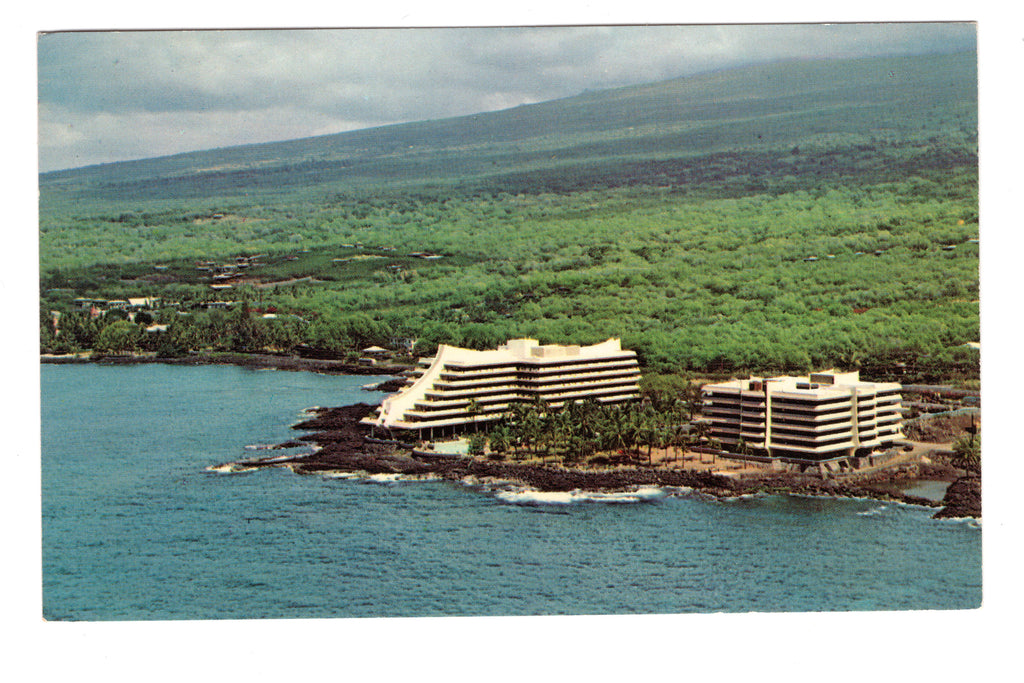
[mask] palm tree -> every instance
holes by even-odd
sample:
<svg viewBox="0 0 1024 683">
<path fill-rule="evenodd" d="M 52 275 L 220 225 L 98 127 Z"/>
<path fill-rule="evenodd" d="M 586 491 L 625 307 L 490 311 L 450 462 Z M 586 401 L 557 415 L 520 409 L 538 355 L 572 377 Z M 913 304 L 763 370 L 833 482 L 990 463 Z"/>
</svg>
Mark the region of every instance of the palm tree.
<svg viewBox="0 0 1024 683">
<path fill-rule="evenodd" d="M 674 452 L 674 460 L 678 460 L 680 453 L 680 447 L 686 435 L 686 428 L 688 424 L 688 407 L 685 401 L 678 397 L 672 404 L 671 409 L 668 413 L 669 423 L 665 426 L 668 432 L 667 441 L 667 445 L 672 445 Z"/>
<path fill-rule="evenodd" d="M 981 446 L 980 439 L 972 435 L 960 437 L 953 447 L 953 453 L 952 460 L 954 464 L 969 472 L 979 472 L 981 462 Z"/>
<path fill-rule="evenodd" d="M 538 395 L 535 399 L 531 413 L 534 417 L 533 422 L 533 433 L 535 442 L 538 449 L 542 449 L 541 460 L 544 461 L 551 444 L 551 434 L 553 423 L 552 415 L 543 399 Z"/>
<path fill-rule="evenodd" d="M 556 447 L 560 447 L 563 451 L 565 459 L 574 461 L 581 455 L 578 442 L 581 434 L 578 419 L 578 412 L 573 404 L 556 415 L 554 420 L 555 426 Z"/>
<path fill-rule="evenodd" d="M 649 466 L 653 464 L 652 457 L 653 447 L 658 441 L 658 434 L 659 430 L 658 415 L 650 403 L 646 403 L 641 409 L 638 414 L 637 429 L 638 427 L 639 444 L 647 446 L 648 462 Z"/>
<path fill-rule="evenodd" d="M 522 427 L 523 440 L 528 449 L 531 453 L 535 452 L 542 430 L 542 415 L 537 409 L 537 404 L 528 406 L 524 417 Z"/>
<path fill-rule="evenodd" d="M 702 420 L 693 423 L 691 434 L 692 442 L 696 445 L 700 445 L 702 440 L 707 438 L 710 442 L 710 424 L 707 422 Z M 700 462 L 703 463 L 703 453 L 700 453 Z"/>
<path fill-rule="evenodd" d="M 688 414 L 688 419 L 692 420 L 695 414 L 699 412 L 702 407 L 703 395 L 701 387 L 691 382 L 687 386 L 683 398 Z"/>
<path fill-rule="evenodd" d="M 620 450 L 625 450 L 627 446 L 627 439 L 629 427 L 629 412 L 617 406 L 607 414 L 603 431 L 606 435 L 604 440 L 607 450 L 617 449 Z"/>
<path fill-rule="evenodd" d="M 480 405 L 476 398 L 470 398 L 468 402 L 466 410 L 472 419 L 473 429 L 474 433 L 478 432 L 477 418 L 481 411 Z"/>
<path fill-rule="evenodd" d="M 518 446 L 526 441 L 526 424 L 529 411 L 529 407 L 522 403 L 518 402 L 512 404 L 510 411 L 510 435 L 513 446 L 513 453 L 514 457 L 518 456 Z"/>
<path fill-rule="evenodd" d="M 498 424 L 490 433 L 488 438 L 490 446 L 492 452 L 497 453 L 503 453 L 508 447 L 510 439 L 509 434 L 509 427 L 504 424 Z"/>
<path fill-rule="evenodd" d="M 693 423 L 692 433 L 698 442 L 705 437 L 709 437 L 710 431 L 710 424 L 704 420 Z"/>
</svg>

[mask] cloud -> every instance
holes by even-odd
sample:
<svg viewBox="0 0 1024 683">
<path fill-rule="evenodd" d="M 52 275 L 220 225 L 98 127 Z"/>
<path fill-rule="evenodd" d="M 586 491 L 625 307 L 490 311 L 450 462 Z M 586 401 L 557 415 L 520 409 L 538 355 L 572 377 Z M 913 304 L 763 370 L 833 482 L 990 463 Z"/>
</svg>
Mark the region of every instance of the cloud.
<svg viewBox="0 0 1024 683">
<path fill-rule="evenodd" d="M 665 26 L 606 26 L 537 28 L 92 32 L 42 34 L 39 40 L 40 164 L 42 170 L 252 142 L 263 142 L 393 123 L 468 114 L 572 95 L 579 92 L 658 80 L 754 62 L 793 58 L 844 57 L 970 49 L 975 45 L 974 26 L 969 24 L 841 24 L 833 25 Z"/>
<path fill-rule="evenodd" d="M 187 151 L 299 138 L 368 127 L 369 122 L 339 117 L 330 117 L 308 109 L 281 106 L 239 111 L 171 111 L 161 112 L 83 113 L 50 106 L 41 106 L 39 125 L 39 163 L 42 170 L 76 167 L 112 161 L 111 151 L 116 150 L 117 160 L 146 158 L 174 154 Z"/>
</svg>

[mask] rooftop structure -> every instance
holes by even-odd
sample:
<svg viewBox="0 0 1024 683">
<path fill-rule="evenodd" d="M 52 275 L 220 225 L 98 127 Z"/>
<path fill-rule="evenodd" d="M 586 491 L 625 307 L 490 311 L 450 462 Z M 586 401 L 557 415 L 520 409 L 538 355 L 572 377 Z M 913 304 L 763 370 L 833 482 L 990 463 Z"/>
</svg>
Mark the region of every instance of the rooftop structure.
<svg viewBox="0 0 1024 683">
<path fill-rule="evenodd" d="M 158 297 L 139 297 L 133 298 L 129 297 L 127 301 L 130 308 L 134 309 L 155 308 L 159 306 L 161 299 Z"/>
<path fill-rule="evenodd" d="M 514 404 L 541 401 L 549 408 L 558 408 L 578 400 L 591 399 L 604 403 L 624 402 L 638 398 L 639 366 L 634 352 L 622 349 L 618 338 L 589 346 L 540 345 L 536 339 L 511 339 L 497 349 L 480 351 L 441 345 L 433 359 L 421 359 L 418 367 L 402 390 L 384 400 L 376 415 L 364 419 L 363 423 L 390 429 L 415 430 L 421 438 L 460 431 L 470 424 L 481 424 L 506 418 Z"/>
<path fill-rule="evenodd" d="M 788 376 L 742 379 L 704 386 L 704 414 L 711 419 L 711 435 L 727 447 L 736 447 L 740 442 L 774 456 L 812 459 L 825 459 L 866 452 L 890 445 L 903 438 L 900 387 L 899 383 L 877 383 L 860 381 L 858 372 L 827 371 L 803 377 Z"/>
</svg>

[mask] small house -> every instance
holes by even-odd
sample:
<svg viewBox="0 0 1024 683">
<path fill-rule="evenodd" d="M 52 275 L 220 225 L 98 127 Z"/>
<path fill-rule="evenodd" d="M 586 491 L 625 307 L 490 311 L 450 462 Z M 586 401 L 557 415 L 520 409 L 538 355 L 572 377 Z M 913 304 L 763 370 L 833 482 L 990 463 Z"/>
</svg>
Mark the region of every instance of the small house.
<svg viewBox="0 0 1024 683">
<path fill-rule="evenodd" d="M 128 307 L 134 310 L 151 309 L 160 305 L 160 298 L 156 297 L 137 297 L 137 298 L 128 298 Z"/>
<path fill-rule="evenodd" d="M 389 338 L 389 346 L 393 349 L 406 354 L 413 354 L 417 340 L 412 338 L 402 337 L 396 337 L 398 336 Z"/>
</svg>

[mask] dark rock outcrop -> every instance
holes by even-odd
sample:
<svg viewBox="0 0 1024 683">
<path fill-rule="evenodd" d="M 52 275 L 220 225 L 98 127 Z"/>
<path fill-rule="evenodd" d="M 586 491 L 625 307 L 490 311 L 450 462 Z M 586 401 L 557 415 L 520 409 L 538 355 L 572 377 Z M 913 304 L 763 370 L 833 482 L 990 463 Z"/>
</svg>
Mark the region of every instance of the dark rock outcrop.
<svg viewBox="0 0 1024 683">
<path fill-rule="evenodd" d="M 358 404 L 337 408 L 316 409 L 314 417 L 297 424 L 292 428 L 312 433 L 299 437 L 299 441 L 316 443 L 320 448 L 314 453 L 291 458 L 245 461 L 246 466 L 288 466 L 298 473 L 333 471 L 363 472 L 374 474 L 432 475 L 452 481 L 467 479 L 508 481 L 544 492 L 581 490 L 594 491 L 622 491 L 641 486 L 686 487 L 714 497 L 731 497 L 743 494 L 758 493 L 867 498 L 902 502 L 931 507 L 945 506 L 935 517 L 980 516 L 980 477 L 962 477 L 951 485 L 942 503 L 906 494 L 902 491 L 919 476 L 950 475 L 948 465 L 903 464 L 896 468 L 862 475 L 823 478 L 817 474 L 771 473 L 737 478 L 711 472 L 647 467 L 637 463 L 612 468 L 588 469 L 457 457 L 426 457 L 395 447 L 395 443 L 378 443 L 366 440 L 367 428 L 358 422 L 374 411 L 374 405 Z"/>
<path fill-rule="evenodd" d="M 947 490 L 942 503 L 944 507 L 933 516 L 937 518 L 957 518 L 968 517 L 981 518 L 981 497 L 982 489 L 980 476 L 974 475 L 969 475 L 960 478 L 951 484 Z"/>
<path fill-rule="evenodd" d="M 370 385 L 363 388 L 369 391 L 375 391 L 389 393 L 395 393 L 401 390 L 406 384 L 406 379 L 403 377 L 397 377 L 382 382 L 375 385 Z"/>
</svg>

